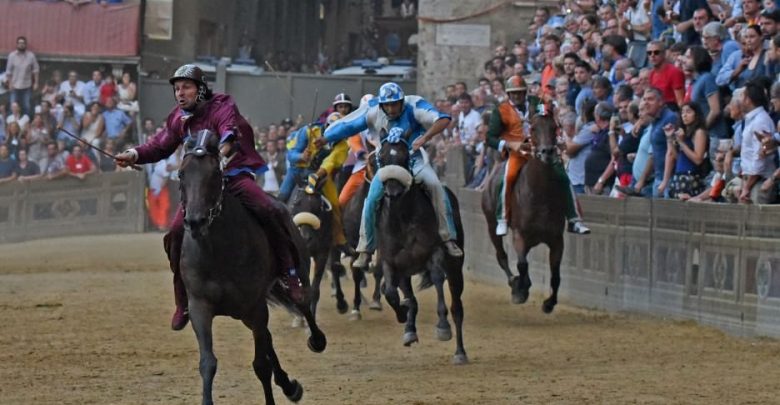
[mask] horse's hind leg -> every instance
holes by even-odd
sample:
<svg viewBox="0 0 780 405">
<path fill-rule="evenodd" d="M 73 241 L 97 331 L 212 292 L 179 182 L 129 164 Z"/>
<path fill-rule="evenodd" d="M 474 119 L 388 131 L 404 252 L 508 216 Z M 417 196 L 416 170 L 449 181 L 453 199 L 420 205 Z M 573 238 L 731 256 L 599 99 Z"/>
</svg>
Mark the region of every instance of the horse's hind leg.
<svg viewBox="0 0 780 405">
<path fill-rule="evenodd" d="M 488 222 L 488 234 L 493 245 L 496 251 L 496 258 L 500 267 L 504 271 L 507 278 L 508 284 L 511 286 L 513 275 L 509 267 L 508 256 L 506 251 L 503 246 L 503 238 L 495 234 L 495 225 L 496 227 L 495 220 L 492 223 Z"/>
<path fill-rule="evenodd" d="M 274 383 L 281 388 L 286 397 L 293 402 L 297 402 L 302 398 L 303 392 L 303 387 L 296 379 L 290 380 L 288 374 L 282 369 L 277 355 L 273 346 L 273 340 L 270 331 L 267 331 L 268 347 L 268 359 L 271 363 L 274 379 Z"/>
<path fill-rule="evenodd" d="M 273 389 L 271 382 L 271 378 L 273 370 L 272 362 L 269 359 L 269 353 L 273 350 L 267 325 L 269 316 L 267 306 L 263 304 L 256 307 L 255 316 L 251 321 L 244 321 L 245 324 L 252 329 L 255 346 L 255 356 L 252 365 L 257 378 L 261 381 L 263 387 L 266 404 L 274 404 Z"/>
<path fill-rule="evenodd" d="M 558 291 L 560 284 L 560 266 L 562 259 L 563 251 L 564 247 L 563 238 L 562 235 L 550 248 L 549 255 L 549 259 L 551 275 L 551 284 L 552 294 L 543 303 L 543 311 L 548 314 L 552 312 L 557 302 Z"/>
<path fill-rule="evenodd" d="M 460 365 L 468 363 L 468 358 L 464 348 L 463 339 L 463 330 L 462 328 L 464 316 L 463 306 L 461 297 L 464 289 L 464 280 L 462 270 L 462 260 L 455 264 L 455 263 L 448 265 L 446 276 L 451 296 L 451 311 L 453 319 L 455 323 L 456 335 L 456 351 L 452 359 L 453 364 Z"/>
<path fill-rule="evenodd" d="M 511 278 L 510 283 L 512 291 L 512 303 L 517 304 L 521 304 L 526 302 L 528 298 L 531 285 L 531 282 L 528 270 L 528 265 L 527 256 L 530 249 L 523 238 L 518 232 L 514 232 L 514 245 L 518 258 L 517 266 L 518 276 Z"/>
<path fill-rule="evenodd" d="M 418 304 L 412 288 L 410 277 L 405 277 L 401 280 L 400 287 L 405 297 L 405 300 L 408 306 L 407 318 L 403 338 L 403 342 L 404 346 L 409 346 L 414 343 L 419 341 L 416 331 L 416 318 L 418 310 Z"/>
<path fill-rule="evenodd" d="M 447 319 L 448 313 L 444 291 L 444 284 L 445 276 L 444 272 L 439 269 L 434 269 L 431 273 L 431 278 L 437 293 L 437 304 L 438 322 L 436 328 L 436 335 L 438 340 L 443 341 L 449 341 L 452 337 L 452 333 L 451 326 Z"/>
<path fill-rule="evenodd" d="M 199 368 L 203 386 L 202 395 L 202 405 L 213 405 L 212 392 L 213 381 L 217 370 L 217 360 L 213 352 L 212 328 L 213 312 L 209 306 L 199 300 L 191 300 L 189 306 L 191 322 L 198 341 L 200 355 Z"/>
</svg>

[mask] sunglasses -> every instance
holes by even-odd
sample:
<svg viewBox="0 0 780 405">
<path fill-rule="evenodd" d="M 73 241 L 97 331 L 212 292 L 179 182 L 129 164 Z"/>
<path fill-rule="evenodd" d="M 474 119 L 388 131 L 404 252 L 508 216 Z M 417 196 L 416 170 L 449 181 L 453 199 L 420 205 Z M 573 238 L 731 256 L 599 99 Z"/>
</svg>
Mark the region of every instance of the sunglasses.
<svg viewBox="0 0 780 405">
<path fill-rule="evenodd" d="M 647 53 L 647 55 L 661 55 L 662 51 L 658 50 L 648 50 Z"/>
</svg>

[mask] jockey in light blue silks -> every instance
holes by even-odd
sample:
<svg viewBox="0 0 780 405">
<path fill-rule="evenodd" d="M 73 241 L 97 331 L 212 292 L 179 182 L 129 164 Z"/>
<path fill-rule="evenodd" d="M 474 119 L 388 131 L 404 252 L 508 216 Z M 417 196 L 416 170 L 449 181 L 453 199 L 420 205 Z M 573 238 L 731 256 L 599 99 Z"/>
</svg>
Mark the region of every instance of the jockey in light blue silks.
<svg viewBox="0 0 780 405">
<path fill-rule="evenodd" d="M 449 255 L 456 257 L 462 256 L 463 252 L 454 241 L 457 235 L 450 205 L 445 191 L 434 170 L 423 156 L 424 152 L 420 150 L 421 146 L 447 127 L 451 117 L 438 111 L 428 102 L 420 96 L 405 96 L 400 86 L 392 82 L 381 85 L 378 96 L 326 129 L 323 142 L 337 142 L 369 128 L 375 133 L 391 134 L 396 133 L 408 134 L 407 140 L 412 150 L 410 166 L 416 182 L 423 183 L 429 194 L 438 219 L 438 232 Z M 374 176 L 364 205 L 360 230 L 360 239 L 356 250 L 361 254 L 352 265 L 358 268 L 367 268 L 369 255 L 375 248 L 375 227 L 377 208 L 384 192 L 384 186 L 379 176 Z"/>
</svg>

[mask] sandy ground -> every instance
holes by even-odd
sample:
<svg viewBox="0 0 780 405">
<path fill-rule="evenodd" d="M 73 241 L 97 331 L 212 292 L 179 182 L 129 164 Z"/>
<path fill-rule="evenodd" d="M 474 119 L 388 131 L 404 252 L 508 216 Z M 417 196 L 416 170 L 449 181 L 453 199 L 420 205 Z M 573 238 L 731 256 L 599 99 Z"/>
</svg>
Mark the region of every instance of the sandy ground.
<svg viewBox="0 0 780 405">
<path fill-rule="evenodd" d="M 401 345 L 402 328 L 387 309 L 382 312 L 364 310 L 362 321 L 351 321 L 336 312 L 334 300 L 326 294 L 320 310 L 320 323 L 330 342 L 322 355 L 307 351 L 304 330 L 291 328 L 288 315 L 274 310 L 271 322 L 277 349 L 285 369 L 305 386 L 304 404 L 391 404 L 642 403 L 776 403 L 780 387 L 780 342 L 768 339 L 739 339 L 690 323 L 587 311 L 560 305 L 552 315 L 541 314 L 539 295 L 522 307 L 510 305 L 508 289 L 469 282 L 465 291 L 465 341 L 471 364 L 462 367 L 449 364 L 455 343 L 434 340 L 435 292 L 420 292 L 421 309 L 418 326 L 421 343 L 407 349 Z M 157 234 L 56 239 L 0 246 L 0 404 L 192 404 L 200 402 L 197 345 L 191 329 L 173 333 L 168 326 L 172 302 L 170 278 Z M 261 387 L 251 370 L 252 349 L 251 334 L 238 322 L 220 317 L 215 323 L 215 350 L 220 362 L 215 385 L 215 401 L 224 404 L 262 404 Z M 274 389 L 278 403 L 287 402 L 279 388 Z"/>
</svg>

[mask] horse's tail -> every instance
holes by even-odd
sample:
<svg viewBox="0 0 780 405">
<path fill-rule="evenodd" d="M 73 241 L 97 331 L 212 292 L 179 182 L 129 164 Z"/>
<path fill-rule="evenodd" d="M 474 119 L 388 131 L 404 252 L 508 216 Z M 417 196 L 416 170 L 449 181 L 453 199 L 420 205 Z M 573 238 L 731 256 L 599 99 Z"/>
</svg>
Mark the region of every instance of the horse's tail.
<svg viewBox="0 0 780 405">
<path fill-rule="evenodd" d="M 431 271 L 429 270 L 425 270 L 424 272 L 420 274 L 420 280 L 418 286 L 418 290 L 423 290 L 432 287 L 434 284 L 431 275 Z"/>
<path fill-rule="evenodd" d="M 274 284 L 267 296 L 267 303 L 273 306 L 283 307 L 289 312 L 296 315 L 302 315 L 300 311 L 295 304 L 289 295 L 284 289 L 278 282 L 274 282 Z"/>
</svg>

